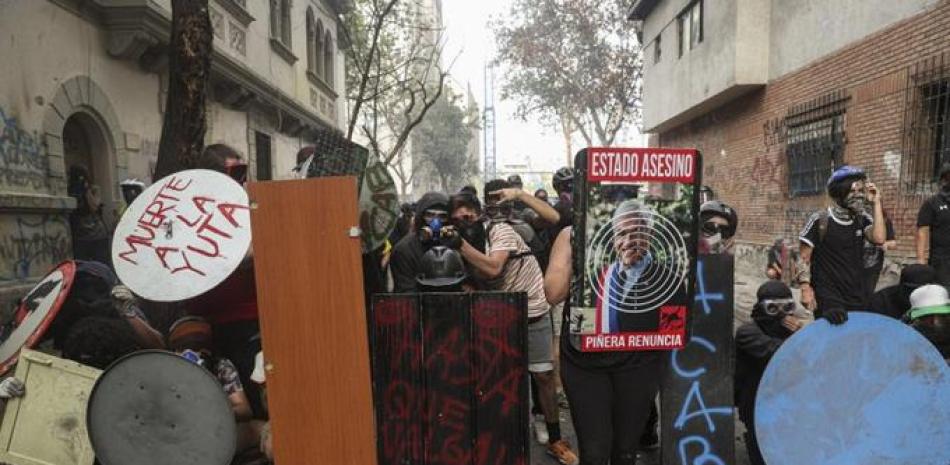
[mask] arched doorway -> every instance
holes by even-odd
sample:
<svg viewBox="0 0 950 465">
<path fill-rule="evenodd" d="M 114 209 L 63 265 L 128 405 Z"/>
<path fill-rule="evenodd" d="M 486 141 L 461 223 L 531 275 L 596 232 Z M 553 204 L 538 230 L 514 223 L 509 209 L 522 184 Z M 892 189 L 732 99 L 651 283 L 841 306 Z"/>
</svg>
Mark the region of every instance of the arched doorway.
<svg viewBox="0 0 950 465">
<path fill-rule="evenodd" d="M 68 194 L 77 200 L 77 208 L 70 216 L 70 220 L 75 258 L 100 261 L 109 264 L 109 245 L 112 226 L 115 220 L 115 190 L 114 157 L 112 145 L 107 139 L 101 126 L 93 115 L 83 112 L 77 112 L 69 117 L 63 126 L 62 139 Z"/>
</svg>

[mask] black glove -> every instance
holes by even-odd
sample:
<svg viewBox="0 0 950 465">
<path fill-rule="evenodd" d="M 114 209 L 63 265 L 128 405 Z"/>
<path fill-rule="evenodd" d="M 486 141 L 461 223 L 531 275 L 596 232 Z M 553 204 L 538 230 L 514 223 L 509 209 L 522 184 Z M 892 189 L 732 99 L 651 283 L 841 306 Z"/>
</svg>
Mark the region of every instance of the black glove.
<svg viewBox="0 0 950 465">
<path fill-rule="evenodd" d="M 462 238 L 458 231 L 456 231 L 453 227 L 449 226 L 443 229 L 440 239 L 441 245 L 451 249 L 456 250 L 460 249 L 462 245 Z"/>
<path fill-rule="evenodd" d="M 838 307 L 828 309 L 823 312 L 822 317 L 826 319 L 833 325 L 840 325 L 844 323 L 848 320 L 848 315 L 847 311 L 839 307 Z"/>
</svg>

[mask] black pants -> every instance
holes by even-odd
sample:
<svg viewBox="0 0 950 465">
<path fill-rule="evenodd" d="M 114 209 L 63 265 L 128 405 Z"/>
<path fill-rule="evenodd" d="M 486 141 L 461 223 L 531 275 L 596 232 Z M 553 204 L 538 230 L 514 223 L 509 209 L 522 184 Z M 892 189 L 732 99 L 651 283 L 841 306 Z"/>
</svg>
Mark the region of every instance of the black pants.
<svg viewBox="0 0 950 465">
<path fill-rule="evenodd" d="M 570 358 L 561 356 L 561 379 L 570 404 L 573 423 L 578 439 L 581 465 L 635 465 L 639 440 L 650 416 L 659 387 L 659 377 L 664 359 L 659 357 L 635 367 L 623 367 L 617 370 L 590 370 L 572 363 Z"/>
<path fill-rule="evenodd" d="M 938 282 L 949 289 L 950 289 L 950 258 L 931 258 L 928 263 L 936 270 Z"/>
</svg>

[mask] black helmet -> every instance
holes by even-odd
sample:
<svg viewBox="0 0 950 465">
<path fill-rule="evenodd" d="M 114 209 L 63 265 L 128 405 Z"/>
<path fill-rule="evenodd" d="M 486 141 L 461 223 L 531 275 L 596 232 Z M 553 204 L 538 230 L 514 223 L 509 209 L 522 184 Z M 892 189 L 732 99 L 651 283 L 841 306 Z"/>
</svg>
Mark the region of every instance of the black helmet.
<svg viewBox="0 0 950 465">
<path fill-rule="evenodd" d="M 736 231 L 738 223 L 738 216 L 734 209 L 723 202 L 718 200 L 711 200 L 702 204 L 700 208 L 700 218 L 704 223 L 710 216 L 719 216 L 725 218 L 728 222 L 729 226 L 727 230 L 725 231 L 727 235 L 726 238 L 732 237 Z"/>
<path fill-rule="evenodd" d="M 556 192 L 561 193 L 572 189 L 574 173 L 572 168 L 566 166 L 557 170 L 553 175 L 552 184 Z"/>
<path fill-rule="evenodd" d="M 421 287 L 431 289 L 451 287 L 457 286 L 464 282 L 467 276 L 461 255 L 455 250 L 442 246 L 434 246 L 423 255 L 421 268 L 423 272 L 415 279 Z"/>
<path fill-rule="evenodd" d="M 510 175 L 507 179 L 508 183 L 512 185 L 512 187 L 520 188 L 523 187 L 523 182 L 521 177 L 517 174 L 512 174 L 514 175 Z"/>
</svg>

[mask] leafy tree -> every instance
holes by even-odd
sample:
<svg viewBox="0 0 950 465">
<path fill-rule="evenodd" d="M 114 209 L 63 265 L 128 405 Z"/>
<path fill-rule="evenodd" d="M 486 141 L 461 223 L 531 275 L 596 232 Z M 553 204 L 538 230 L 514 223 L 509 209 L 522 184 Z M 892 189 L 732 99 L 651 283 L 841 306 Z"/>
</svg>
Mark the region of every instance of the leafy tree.
<svg viewBox="0 0 950 465">
<path fill-rule="evenodd" d="M 404 163 L 412 132 L 419 126 L 442 95 L 448 72 L 442 68 L 441 59 L 443 48 L 442 31 L 435 21 L 435 14 L 427 3 L 420 0 L 355 0 L 354 7 L 344 17 L 344 36 L 349 45 L 346 49 L 347 89 L 350 112 L 346 136 L 352 140 L 356 137 L 364 138 L 374 153 L 399 178 L 402 193 L 411 182 L 415 164 Z"/>
<path fill-rule="evenodd" d="M 477 160 L 472 160 L 467 156 L 477 119 L 472 117 L 457 103 L 461 98 L 448 90 L 433 106 L 428 115 L 413 135 L 412 143 L 414 156 L 413 163 L 419 165 L 419 169 L 426 170 L 439 179 L 441 191 L 448 192 L 456 190 L 466 183 L 469 177 L 478 169 Z"/>
<path fill-rule="evenodd" d="M 514 0 L 507 18 L 496 20 L 493 25 L 498 45 L 497 62 L 507 69 L 501 97 L 517 100 L 517 114 L 523 118 L 540 117 L 544 123 L 567 130 L 579 130 L 588 145 L 612 145 L 618 133 L 629 123 L 639 123 L 642 68 L 640 44 L 625 15 L 629 2 L 624 0 Z"/>
</svg>

